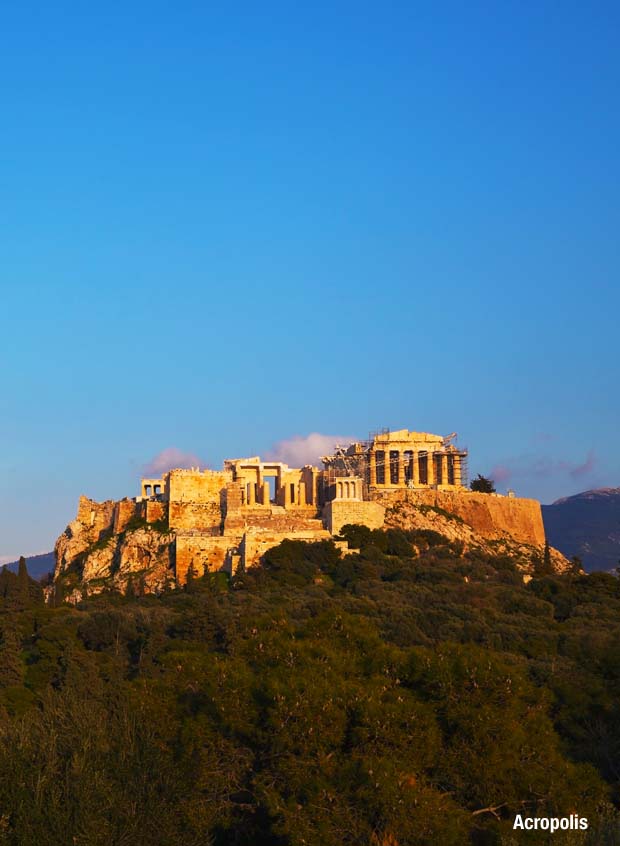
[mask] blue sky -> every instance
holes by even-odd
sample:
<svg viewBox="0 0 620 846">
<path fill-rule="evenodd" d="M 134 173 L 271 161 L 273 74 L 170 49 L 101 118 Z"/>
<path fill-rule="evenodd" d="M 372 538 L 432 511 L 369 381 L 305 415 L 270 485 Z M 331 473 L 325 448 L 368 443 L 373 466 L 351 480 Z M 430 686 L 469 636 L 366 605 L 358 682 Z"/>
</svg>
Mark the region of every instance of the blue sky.
<svg viewBox="0 0 620 846">
<path fill-rule="evenodd" d="M 358 3 L 309 4 L 160 2 L 13 4 L 3 9 L 0 25 L 0 404 L 0 557 L 47 550 L 74 514 L 80 492 L 101 500 L 135 494 L 141 469 L 171 447 L 217 467 L 226 456 L 286 451 L 288 439 L 316 434 L 362 436 L 382 426 L 458 434 L 470 451 L 470 467 L 543 502 L 591 487 L 620 485 L 618 354 L 620 182 L 619 52 L 620 8 L 617 3 Z"/>
</svg>

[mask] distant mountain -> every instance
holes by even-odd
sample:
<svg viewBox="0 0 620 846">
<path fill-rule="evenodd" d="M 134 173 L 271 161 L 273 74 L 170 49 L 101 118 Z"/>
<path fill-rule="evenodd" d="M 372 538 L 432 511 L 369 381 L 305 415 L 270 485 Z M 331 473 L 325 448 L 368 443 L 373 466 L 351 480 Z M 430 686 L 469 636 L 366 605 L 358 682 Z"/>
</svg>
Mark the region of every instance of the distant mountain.
<svg viewBox="0 0 620 846">
<path fill-rule="evenodd" d="M 569 557 L 578 556 L 583 562 L 584 568 L 590 572 L 594 570 L 608 570 L 618 567 L 620 563 L 620 488 L 601 488 L 586 491 L 576 495 L 559 499 L 550 505 L 542 505 L 543 519 L 548 542 Z"/>
<path fill-rule="evenodd" d="M 54 570 L 55 564 L 55 556 L 53 551 L 47 553 L 26 557 L 27 570 L 30 576 L 36 580 Z M 16 572 L 18 567 L 18 560 L 7 564 L 8 569 Z"/>
</svg>

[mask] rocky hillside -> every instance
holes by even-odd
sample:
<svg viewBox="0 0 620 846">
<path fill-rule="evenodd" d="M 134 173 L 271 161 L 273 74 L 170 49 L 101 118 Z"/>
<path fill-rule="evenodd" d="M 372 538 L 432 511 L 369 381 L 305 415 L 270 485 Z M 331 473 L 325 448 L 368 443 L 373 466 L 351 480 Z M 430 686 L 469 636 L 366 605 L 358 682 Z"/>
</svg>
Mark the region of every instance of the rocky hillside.
<svg viewBox="0 0 620 846">
<path fill-rule="evenodd" d="M 98 504 L 82 497 L 77 518 L 69 524 L 55 544 L 56 565 L 54 579 L 64 598 L 78 601 L 86 594 L 100 593 L 104 589 L 111 588 L 126 594 L 133 586 L 136 592 L 158 593 L 174 582 L 173 545 L 174 536 L 161 521 L 148 522 L 136 518 L 128 521 L 120 532 L 102 529 L 100 521 L 86 518 L 90 504 L 98 517 L 109 503 Z"/>
<path fill-rule="evenodd" d="M 175 564 L 176 533 L 169 530 L 166 519 L 147 520 L 135 512 L 135 504 L 128 500 L 100 503 L 81 497 L 77 516 L 58 539 L 55 548 L 56 561 L 55 584 L 56 596 L 75 601 L 111 588 L 122 593 L 159 593 L 176 583 Z M 459 544 L 463 551 L 478 550 L 486 554 L 509 556 L 526 575 L 536 572 L 544 563 L 544 536 L 538 503 L 477 495 L 442 497 L 435 493 L 432 497 L 417 496 L 385 501 L 385 528 L 421 529 L 435 532 Z M 566 570 L 570 564 L 559 551 L 551 550 L 551 567 L 558 572 Z"/>
<path fill-rule="evenodd" d="M 477 548 L 488 555 L 504 555 L 510 557 L 524 573 L 532 574 L 544 559 L 544 545 L 523 542 L 507 532 L 481 531 L 471 525 L 458 515 L 437 506 L 401 500 L 386 510 L 385 528 L 418 529 L 431 530 L 463 545 L 463 552 Z M 570 565 L 565 556 L 558 550 L 551 546 L 550 551 L 551 565 L 558 574 L 567 571 Z"/>
<path fill-rule="evenodd" d="M 550 505 L 542 507 L 544 524 L 549 542 L 562 551 L 567 557 L 578 556 L 582 561 L 585 569 L 589 572 L 596 570 L 610 570 L 619 566 L 620 556 L 620 488 L 603 488 L 588 491 L 569 497 L 559 499 Z"/>
</svg>

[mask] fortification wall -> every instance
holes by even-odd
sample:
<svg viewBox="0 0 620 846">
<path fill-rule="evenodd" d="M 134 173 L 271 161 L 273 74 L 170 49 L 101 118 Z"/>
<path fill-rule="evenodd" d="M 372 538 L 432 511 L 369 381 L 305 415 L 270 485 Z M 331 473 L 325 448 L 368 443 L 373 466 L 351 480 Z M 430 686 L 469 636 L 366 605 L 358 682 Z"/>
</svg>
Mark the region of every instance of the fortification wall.
<svg viewBox="0 0 620 846">
<path fill-rule="evenodd" d="M 145 517 L 148 522 L 153 522 L 161 520 L 166 520 L 168 517 L 168 503 L 155 500 L 146 500 Z"/>
<path fill-rule="evenodd" d="M 171 529 L 180 531 L 197 530 L 213 535 L 219 534 L 225 510 L 226 486 L 230 478 L 229 472 L 174 470 L 169 474 L 169 504 L 168 511 L 169 525 Z"/>
<path fill-rule="evenodd" d="M 225 522 L 224 529 L 225 533 L 235 532 L 242 533 L 248 529 L 254 529 L 279 532 L 312 531 L 323 528 L 321 520 L 317 518 L 315 508 L 311 506 L 306 508 L 290 508 L 266 507 L 244 508 L 232 513 L 228 512 Z"/>
<path fill-rule="evenodd" d="M 222 519 L 222 512 L 219 502 L 209 502 L 169 502 L 169 525 L 172 530 L 179 531 L 189 531 L 196 530 L 212 535 L 220 534 Z"/>
<path fill-rule="evenodd" d="M 116 534 L 123 532 L 131 519 L 138 516 L 142 516 L 143 504 L 130 499 L 124 499 L 117 502 L 114 511 L 114 517 L 113 532 Z"/>
<path fill-rule="evenodd" d="M 203 535 L 180 534 L 176 536 L 175 548 L 175 568 L 177 585 L 185 585 L 188 572 L 191 567 L 196 577 L 200 577 L 206 572 L 214 572 L 231 567 L 231 558 L 236 551 L 241 538 L 227 537 L 211 537 Z"/>
<path fill-rule="evenodd" d="M 79 499 L 77 517 L 75 519 L 93 535 L 94 540 L 98 539 L 100 534 L 112 528 L 113 525 L 116 501 L 110 500 L 99 503 L 82 495 Z"/>
<path fill-rule="evenodd" d="M 375 494 L 376 501 L 388 506 L 400 501 L 405 501 L 415 505 L 429 505 L 438 507 L 459 517 L 475 531 L 484 537 L 495 539 L 507 534 L 520 542 L 541 546 L 545 544 L 545 534 L 540 503 L 536 500 L 512 497 L 498 496 L 467 491 L 405 490 L 406 491 L 383 492 Z"/>
<path fill-rule="evenodd" d="M 169 498 L 171 502 L 220 502 L 220 493 L 232 479 L 232 474 L 228 471 L 205 471 L 171 470 L 169 476 Z"/>
<path fill-rule="evenodd" d="M 284 531 L 286 532 L 249 530 L 244 536 L 240 547 L 241 563 L 247 568 L 257 565 L 264 554 L 270 549 L 278 545 L 284 540 L 297 540 L 309 542 L 315 542 L 323 540 L 329 540 L 331 536 L 327 530 L 320 528 L 310 530 Z"/>
<path fill-rule="evenodd" d="M 349 524 L 361 524 L 373 529 L 383 528 L 385 516 L 385 506 L 379 502 L 365 501 L 333 500 L 324 505 L 323 516 L 326 527 L 331 534 L 338 535 L 343 526 Z"/>
<path fill-rule="evenodd" d="M 78 504 L 76 519 L 71 522 L 57 540 L 55 546 L 56 565 L 55 572 L 55 578 L 92 545 L 113 531 L 117 503 L 112 500 L 99 503 L 84 496 L 80 496 Z"/>
</svg>

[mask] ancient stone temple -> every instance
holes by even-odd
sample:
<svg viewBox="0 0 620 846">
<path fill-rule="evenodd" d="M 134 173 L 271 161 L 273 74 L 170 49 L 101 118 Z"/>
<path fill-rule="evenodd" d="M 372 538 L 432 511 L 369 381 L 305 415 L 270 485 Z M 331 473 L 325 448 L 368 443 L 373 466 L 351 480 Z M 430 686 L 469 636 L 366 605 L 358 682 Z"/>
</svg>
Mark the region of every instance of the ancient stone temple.
<svg viewBox="0 0 620 846">
<path fill-rule="evenodd" d="M 470 492 L 467 486 L 467 450 L 456 446 L 456 435 L 443 436 L 404 430 L 376 432 L 366 440 L 335 447 L 333 453 L 322 458 L 323 469 L 310 465 L 295 469 L 282 462 L 263 461 L 259 456 L 226 460 L 221 470 L 173 469 L 158 478 L 143 478 L 139 497 L 100 503 L 81 497 L 77 517 L 57 543 L 57 573 L 65 571 L 74 560 L 85 560 L 85 572 L 97 575 L 140 559 L 140 572 L 155 573 L 155 561 L 161 562 L 159 582 L 151 575 L 154 586 L 170 576 L 181 586 L 191 572 L 198 577 L 207 571 L 226 570 L 232 574 L 258 563 L 265 552 L 285 539 L 316 541 L 330 539 L 345 548 L 338 536 L 344 524 L 361 524 L 373 529 L 385 526 L 386 512 L 405 503 L 408 508 L 434 509 L 454 516 L 493 538 L 505 533 L 526 543 L 543 544 L 544 538 L 539 502 Z"/>
<path fill-rule="evenodd" d="M 466 473 L 467 450 L 460 449 L 454 444 L 455 434 L 445 437 L 403 429 L 396 431 L 385 430 L 370 437 L 368 441 L 353 443 L 346 447 L 338 447 L 334 454 L 321 458 L 327 471 L 339 475 L 347 469 L 365 481 L 369 494 L 379 489 L 420 488 L 431 488 L 452 490 L 461 489 L 467 484 Z"/>
<path fill-rule="evenodd" d="M 463 490 L 466 451 L 454 446 L 454 435 L 446 437 L 404 430 L 392 431 L 384 430 L 365 441 L 335 448 L 334 454 L 322 458 L 323 470 L 311 465 L 293 469 L 284 463 L 264 461 L 258 456 L 226 460 L 221 471 L 171 470 L 160 478 L 142 479 L 141 498 L 147 513 L 154 512 L 159 504 L 170 528 L 176 535 L 176 578 L 183 581 L 189 567 L 213 568 L 226 562 L 232 567 L 251 564 L 268 548 L 285 538 L 319 540 L 336 535 L 345 523 L 361 523 L 373 528 L 382 527 L 386 506 L 381 502 L 388 493 L 416 489 Z"/>
</svg>

